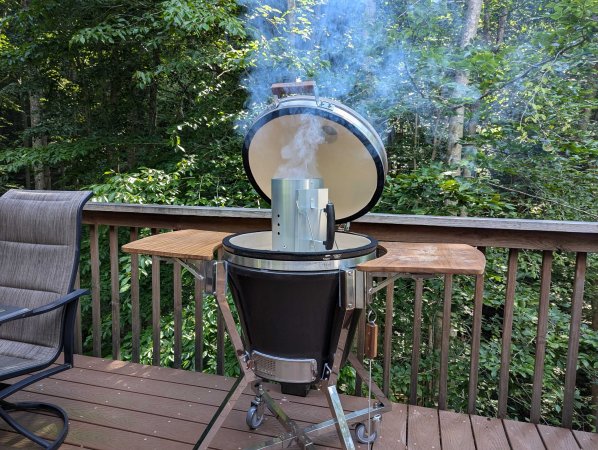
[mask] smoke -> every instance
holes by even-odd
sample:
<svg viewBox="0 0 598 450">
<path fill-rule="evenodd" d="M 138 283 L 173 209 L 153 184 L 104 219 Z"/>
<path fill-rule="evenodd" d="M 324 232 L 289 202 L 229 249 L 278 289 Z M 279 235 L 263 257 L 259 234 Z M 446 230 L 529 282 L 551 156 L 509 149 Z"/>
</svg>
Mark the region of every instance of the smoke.
<svg viewBox="0 0 598 450">
<path fill-rule="evenodd" d="M 384 139 L 392 127 L 389 118 L 418 115 L 421 128 L 429 132 L 434 129 L 433 123 L 441 108 L 451 107 L 442 98 L 451 90 L 463 96 L 463 101 L 477 98 L 479 94 L 474 87 L 454 86 L 455 53 L 448 50 L 459 33 L 463 3 L 451 1 L 418 0 L 411 2 L 389 2 L 380 0 L 238 0 L 245 10 L 244 17 L 246 29 L 253 40 L 248 70 L 241 83 L 249 94 L 244 118 L 238 122 L 238 130 L 243 133 L 257 114 L 263 111 L 272 98 L 271 85 L 280 82 L 292 82 L 298 80 L 313 80 L 317 83 L 319 96 L 337 99 L 365 117 Z M 299 150 L 297 142 L 306 143 L 305 139 L 298 137 L 285 149 L 285 153 Z M 320 127 L 316 127 L 311 135 L 317 139 L 321 139 Z M 312 157 L 307 164 L 310 171 L 315 170 Z M 447 52 L 437 50 L 446 45 Z M 307 145 L 314 151 L 318 145 Z"/>
<path fill-rule="evenodd" d="M 300 124 L 294 137 L 290 143 L 282 148 L 281 155 L 284 161 L 275 174 L 275 178 L 316 178 L 320 176 L 317 168 L 316 159 L 316 152 L 320 144 L 322 144 L 326 141 L 326 137 L 323 131 L 318 117 L 310 115 L 304 114 L 299 116 Z"/>
<path fill-rule="evenodd" d="M 255 50 L 251 57 L 251 68 L 242 83 L 250 95 L 248 110 L 261 111 L 271 96 L 270 87 L 273 83 L 310 79 L 316 81 L 320 96 L 338 99 L 370 119 L 382 103 L 389 104 L 396 100 L 397 85 L 406 81 L 405 73 L 398 68 L 404 58 L 402 48 L 389 36 L 390 22 L 383 2 L 374 0 L 270 0 L 266 2 L 254 0 L 239 0 L 246 9 L 245 19 L 247 28 L 254 41 Z M 379 124 L 378 130 L 383 131 L 384 124 Z"/>
</svg>

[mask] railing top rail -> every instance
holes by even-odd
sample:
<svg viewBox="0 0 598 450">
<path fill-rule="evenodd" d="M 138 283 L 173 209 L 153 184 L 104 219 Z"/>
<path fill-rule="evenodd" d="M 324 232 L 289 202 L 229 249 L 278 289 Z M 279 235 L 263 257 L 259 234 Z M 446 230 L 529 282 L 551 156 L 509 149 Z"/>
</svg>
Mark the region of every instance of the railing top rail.
<svg viewBox="0 0 598 450">
<path fill-rule="evenodd" d="M 598 222 L 514 219 L 465 217 L 410 215 L 369 213 L 355 221 L 356 223 L 371 224 L 453 228 L 470 228 L 490 230 L 496 229 L 501 230 L 524 231 L 594 234 L 598 234 Z M 172 205 L 151 205 L 91 202 L 86 205 L 84 211 L 92 213 L 128 213 L 147 214 L 167 216 L 184 216 L 207 217 L 230 219 L 256 219 L 269 220 L 271 216 L 271 209 L 216 207 L 186 206 Z"/>
</svg>

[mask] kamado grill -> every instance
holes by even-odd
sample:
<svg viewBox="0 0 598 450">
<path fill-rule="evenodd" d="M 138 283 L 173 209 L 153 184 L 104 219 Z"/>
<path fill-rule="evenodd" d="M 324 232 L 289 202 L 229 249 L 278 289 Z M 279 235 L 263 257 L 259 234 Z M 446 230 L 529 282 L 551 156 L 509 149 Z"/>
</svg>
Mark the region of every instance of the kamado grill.
<svg viewBox="0 0 598 450">
<path fill-rule="evenodd" d="M 354 111 L 338 102 L 313 95 L 281 96 L 290 92 L 314 90 L 313 83 L 273 85 L 273 92 L 278 95 L 277 102 L 254 121 L 246 136 L 243 149 L 243 160 L 246 173 L 257 192 L 272 205 L 272 230 L 237 234 L 224 238 L 223 250 L 228 286 L 238 312 L 242 333 L 242 343 L 232 339 L 241 360 L 243 374 L 251 380 L 256 396 L 247 413 L 247 424 L 252 430 L 261 426 L 266 406 L 285 427 L 288 433 L 254 448 L 266 448 L 294 440 L 304 448 L 312 443 L 310 437 L 336 428 L 344 448 L 354 448 L 348 424 L 357 422 L 356 435 L 359 442 L 368 443 L 376 439 L 380 414 L 390 410 L 390 403 L 376 386 L 371 387 L 378 401 L 365 409 L 345 415 L 336 390 L 336 383 L 341 365 L 348 359 L 361 377 L 368 379 L 366 371 L 350 351 L 352 339 L 362 311 L 366 308 L 365 275 L 355 269 L 358 264 L 376 258 L 377 241 L 370 237 L 348 232 L 348 222 L 367 213 L 374 206 L 381 195 L 387 170 L 387 160 L 381 139 L 369 123 Z M 300 430 L 262 388 L 261 379 L 279 382 L 283 393 L 306 396 L 313 386 L 324 388 L 333 417 L 328 421 Z M 229 404 L 239 397 L 242 386 L 236 385 L 227 398 Z M 229 315 L 227 302 L 219 300 L 219 304 L 226 320 Z M 232 407 L 223 405 L 217 414 Z M 207 430 L 197 446 L 206 440 Z"/>
</svg>

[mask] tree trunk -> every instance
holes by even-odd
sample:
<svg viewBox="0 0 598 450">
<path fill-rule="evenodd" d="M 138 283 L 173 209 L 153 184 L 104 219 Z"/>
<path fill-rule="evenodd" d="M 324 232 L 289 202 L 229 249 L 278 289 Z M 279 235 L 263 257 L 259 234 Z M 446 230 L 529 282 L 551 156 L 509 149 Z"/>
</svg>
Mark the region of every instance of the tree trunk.
<svg viewBox="0 0 598 450">
<path fill-rule="evenodd" d="M 479 109 L 480 105 L 479 101 L 470 107 L 471 116 L 467 124 L 466 128 L 468 136 L 473 136 L 477 133 L 477 129 L 479 121 Z M 464 145 L 462 149 L 463 156 L 467 159 L 472 159 L 476 152 L 476 146 L 471 142 Z M 473 174 L 469 167 L 463 167 L 463 177 L 472 177 Z"/>
<path fill-rule="evenodd" d="M 40 94 L 33 92 L 29 92 L 29 99 L 30 123 L 31 128 L 35 128 L 41 124 L 41 113 Z M 43 164 L 39 163 L 34 165 L 33 169 L 34 171 L 34 183 L 35 189 L 42 190 L 48 188 L 47 183 L 47 172 Z M 31 147 L 35 149 L 41 149 L 44 145 L 44 139 L 38 135 L 33 135 Z"/>
<path fill-rule="evenodd" d="M 496 45 L 499 46 L 504 42 L 505 30 L 506 25 L 509 11 L 506 6 L 501 9 L 501 11 L 498 22 L 498 28 L 496 38 Z"/>
<path fill-rule="evenodd" d="M 484 7 L 483 22 L 482 33 L 483 39 L 487 42 L 491 41 L 490 40 L 490 20 L 491 16 L 490 12 L 490 8 L 488 4 L 488 1 L 486 0 Z"/>
<path fill-rule="evenodd" d="M 440 119 L 440 116 L 436 111 L 435 116 L 433 132 L 433 144 L 432 146 L 433 148 L 430 160 L 433 161 L 436 159 L 438 148 L 440 140 L 438 131 Z"/>
<path fill-rule="evenodd" d="M 413 170 L 416 170 L 418 166 L 417 162 L 417 158 L 419 151 L 419 126 L 420 128 L 419 119 L 419 115 L 417 112 L 415 115 L 414 130 L 413 145 L 414 149 L 413 164 Z"/>
<path fill-rule="evenodd" d="M 465 110 L 464 106 L 458 106 L 453 112 L 449 119 L 447 152 L 448 156 L 448 162 L 452 164 L 458 164 L 462 158 L 462 147 L 459 141 L 463 138 L 464 118 L 464 114 Z M 465 49 L 471 42 L 476 34 L 481 11 L 482 0 L 469 0 L 466 13 L 459 44 L 460 49 Z M 469 80 L 467 74 L 462 71 L 457 71 L 455 75 L 455 83 L 459 86 L 466 86 Z M 452 94 L 453 98 L 458 98 L 460 89 L 455 89 Z"/>
<path fill-rule="evenodd" d="M 289 32 L 290 42 L 292 48 L 296 48 L 297 37 L 292 31 L 295 26 L 296 21 L 295 18 L 296 0 L 287 0 L 287 23 Z"/>
<path fill-rule="evenodd" d="M 475 37 L 477 32 L 478 24 L 480 17 L 482 2 L 481 0 L 469 0 L 465 19 L 463 26 L 460 42 L 460 48 L 464 48 L 471 43 L 471 42 Z"/>
<path fill-rule="evenodd" d="M 22 118 L 24 130 L 35 127 L 40 125 L 41 121 L 41 115 L 40 94 L 33 92 L 28 92 L 23 100 L 23 114 Z M 33 166 L 33 180 L 35 189 L 46 189 L 46 171 L 42 164 Z M 44 145 L 44 140 L 39 136 L 24 139 L 23 145 L 26 147 L 39 148 Z M 31 170 L 27 166 L 25 176 L 25 185 L 28 190 L 31 186 Z M 29 0 L 21 0 L 21 7 L 26 10 L 29 6 Z"/>
<path fill-rule="evenodd" d="M 366 2 L 365 11 L 365 16 L 367 20 L 375 19 L 376 12 L 377 8 L 376 1 L 374 0 L 369 0 Z"/>
<path fill-rule="evenodd" d="M 158 88 L 158 80 L 154 76 L 150 85 L 149 91 L 148 126 L 149 124 L 148 130 L 150 134 L 155 134 L 157 126 L 157 119 L 158 115 L 157 110 Z M 153 64 L 154 68 L 158 67 L 160 63 L 160 51 L 156 48 L 153 52 Z"/>
<path fill-rule="evenodd" d="M 29 129 L 29 118 L 28 114 L 29 110 L 29 100 L 28 95 L 22 95 L 21 100 L 21 127 L 23 131 Z M 25 189 L 31 189 L 31 173 L 30 168 L 28 165 L 25 169 Z M 22 145 L 27 148 L 31 147 L 31 139 L 28 137 L 24 137 L 23 140 Z"/>
</svg>

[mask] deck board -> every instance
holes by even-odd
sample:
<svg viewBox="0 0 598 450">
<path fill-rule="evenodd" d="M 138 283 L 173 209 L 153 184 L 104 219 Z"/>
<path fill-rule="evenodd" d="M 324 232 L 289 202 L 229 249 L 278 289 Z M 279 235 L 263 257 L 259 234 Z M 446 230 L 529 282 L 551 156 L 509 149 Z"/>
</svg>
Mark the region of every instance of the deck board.
<svg viewBox="0 0 598 450">
<path fill-rule="evenodd" d="M 574 435 L 581 448 L 585 450 L 598 450 L 598 433 L 592 433 L 577 431 L 573 431 Z"/>
<path fill-rule="evenodd" d="M 439 411 L 439 419 L 442 448 L 448 450 L 475 450 L 475 442 L 473 436 L 470 419 L 467 415 L 460 414 L 448 411 Z"/>
<path fill-rule="evenodd" d="M 515 450 L 543 450 L 546 448 L 535 425 L 530 423 L 518 422 L 510 420 L 504 420 L 503 422 L 511 447 Z"/>
<path fill-rule="evenodd" d="M 480 416 L 472 415 L 470 418 L 474 435 L 475 442 L 478 449 L 497 450 L 508 449 L 510 448 L 509 444 L 502 421 L 499 419 L 482 417 Z"/>
<path fill-rule="evenodd" d="M 79 356 L 74 368 L 37 383 L 13 396 L 22 400 L 38 399 L 61 405 L 69 412 L 70 430 L 62 450 L 78 448 L 98 449 L 155 449 L 166 450 L 191 449 L 235 380 L 227 377 Z M 374 447 L 378 450 L 429 449 L 507 449 L 511 448 L 598 449 L 597 435 L 544 426 L 472 416 L 422 407 L 393 404 L 393 410 L 383 416 L 380 436 Z M 245 424 L 245 414 L 253 395 L 249 387 L 237 403 L 210 447 L 221 450 L 237 450 L 282 434 L 285 430 L 269 413 L 260 429 L 249 431 Z M 304 398 L 282 395 L 276 384 L 264 384 L 271 396 L 281 404 L 287 413 L 301 428 L 330 418 L 326 400 L 322 392 L 314 391 Z M 36 449 L 33 445 L 8 429 L 5 424 L 0 422 L 0 449 Z M 25 421 L 37 429 L 52 433 L 56 427 L 48 415 L 27 414 Z M 317 450 L 333 450 L 342 447 L 332 429 L 329 433 L 314 439 Z M 364 399 L 341 395 L 344 408 L 349 411 L 364 407 L 368 402 Z M 365 450 L 367 445 L 357 445 L 358 449 Z"/>
<path fill-rule="evenodd" d="M 408 433 L 407 440 L 408 448 L 419 449 L 440 449 L 440 436 L 438 418 L 438 411 L 434 409 L 410 405 L 408 408 Z"/>
<path fill-rule="evenodd" d="M 552 427 L 544 425 L 538 425 L 537 428 L 546 446 L 547 450 L 579 450 L 579 446 L 570 430 L 564 428 Z"/>
<path fill-rule="evenodd" d="M 382 427 L 382 432 L 374 447 L 377 448 L 403 450 L 407 448 L 407 430 L 408 406 L 401 404 L 394 404 L 391 412 L 387 413 L 383 416 Z M 361 447 L 365 448 L 367 446 L 361 446 Z"/>
</svg>

